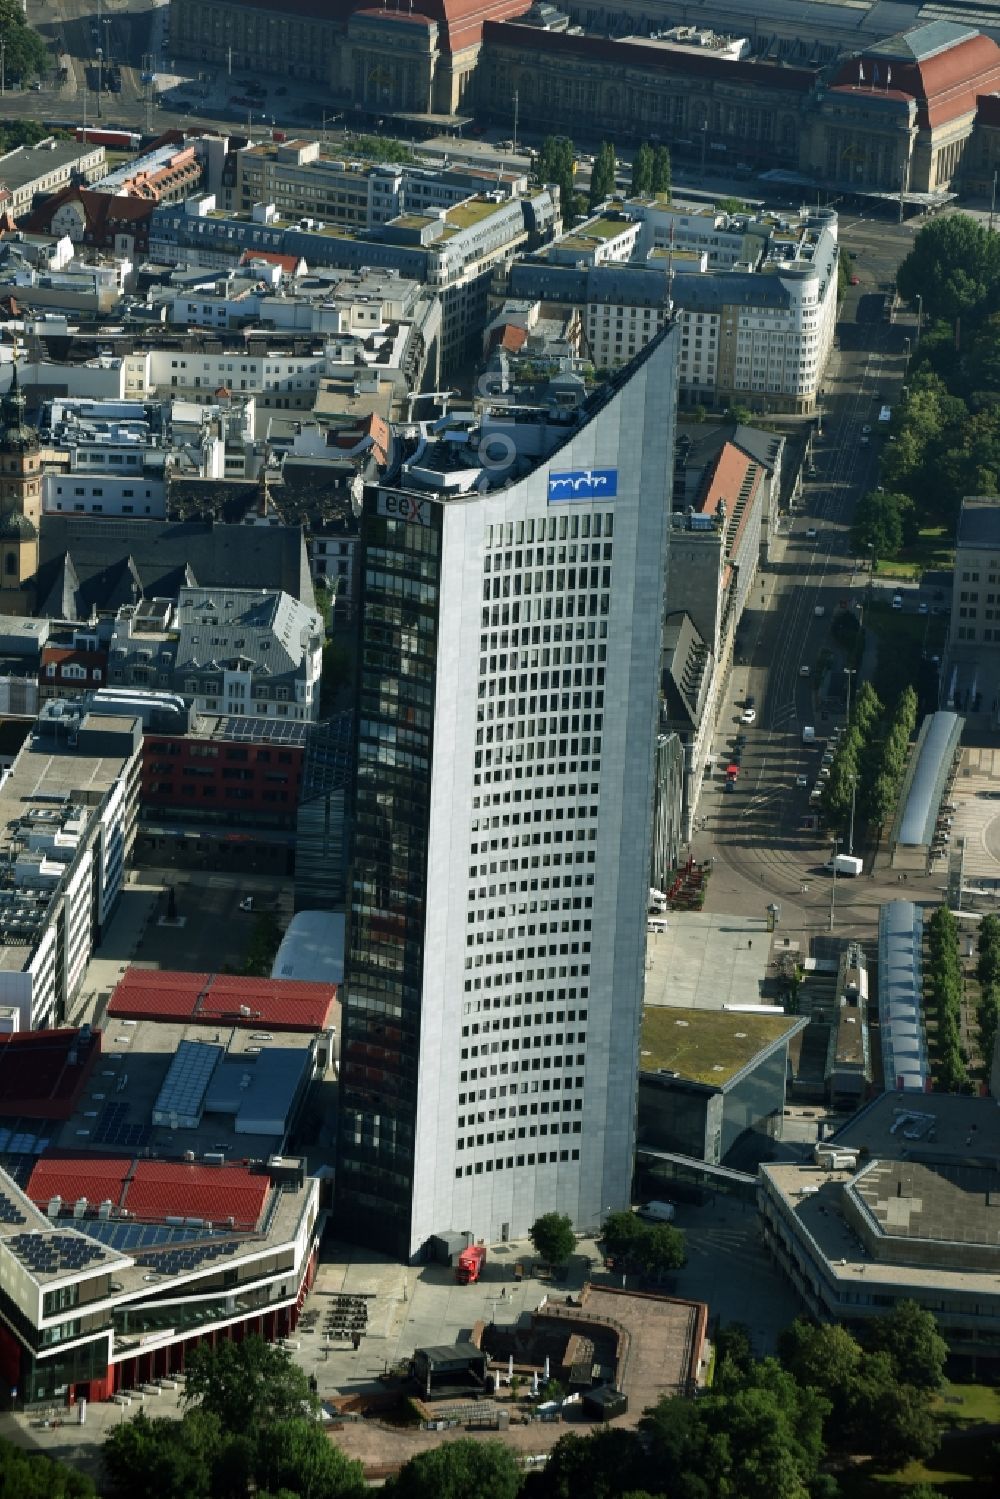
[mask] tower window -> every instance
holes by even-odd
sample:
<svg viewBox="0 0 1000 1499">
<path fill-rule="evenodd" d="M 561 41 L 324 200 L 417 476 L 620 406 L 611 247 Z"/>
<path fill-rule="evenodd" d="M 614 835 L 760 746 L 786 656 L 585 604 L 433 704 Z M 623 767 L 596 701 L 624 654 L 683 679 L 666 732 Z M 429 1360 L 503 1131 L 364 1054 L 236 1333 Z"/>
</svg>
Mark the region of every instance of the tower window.
<svg viewBox="0 0 1000 1499">
<path fill-rule="evenodd" d="M 15 554 L 9 551 L 5 556 L 5 573 L 9 575 L 14 575 L 17 571 L 17 563 Z"/>
</svg>

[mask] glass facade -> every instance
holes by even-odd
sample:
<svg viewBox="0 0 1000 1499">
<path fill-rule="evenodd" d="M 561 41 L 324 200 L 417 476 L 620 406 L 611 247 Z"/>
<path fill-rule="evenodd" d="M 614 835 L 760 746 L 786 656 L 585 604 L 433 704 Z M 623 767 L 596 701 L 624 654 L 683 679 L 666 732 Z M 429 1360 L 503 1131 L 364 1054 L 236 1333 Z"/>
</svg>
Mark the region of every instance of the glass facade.
<svg viewBox="0 0 1000 1499">
<path fill-rule="evenodd" d="M 337 1190 L 338 1208 L 356 1239 L 405 1257 L 408 1252 L 413 1177 L 422 986 L 441 545 L 440 507 L 424 504 L 418 512 L 425 523 L 377 513 L 384 496 L 369 493 L 362 521 L 361 641 L 356 749 L 357 776 L 350 865 L 351 908 L 347 947 L 341 1081 L 342 1092 Z"/>
</svg>

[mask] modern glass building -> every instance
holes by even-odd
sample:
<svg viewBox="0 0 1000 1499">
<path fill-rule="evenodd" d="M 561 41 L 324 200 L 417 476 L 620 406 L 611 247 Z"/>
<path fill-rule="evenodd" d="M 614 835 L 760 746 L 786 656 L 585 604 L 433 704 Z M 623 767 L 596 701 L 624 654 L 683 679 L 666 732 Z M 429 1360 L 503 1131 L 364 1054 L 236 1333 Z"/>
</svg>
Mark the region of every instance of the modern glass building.
<svg viewBox="0 0 1000 1499">
<path fill-rule="evenodd" d="M 339 1231 L 410 1259 L 437 1233 L 465 1230 L 486 1241 L 523 1237 L 538 1214 L 557 1209 L 585 1229 L 628 1201 L 635 1131 L 638 1043 L 651 846 L 664 579 L 671 488 L 678 334 L 669 326 L 615 380 L 576 400 L 487 408 L 475 421 L 409 440 L 393 482 L 368 489 L 362 522 L 356 803 L 352 844 L 337 1192 Z"/>
</svg>

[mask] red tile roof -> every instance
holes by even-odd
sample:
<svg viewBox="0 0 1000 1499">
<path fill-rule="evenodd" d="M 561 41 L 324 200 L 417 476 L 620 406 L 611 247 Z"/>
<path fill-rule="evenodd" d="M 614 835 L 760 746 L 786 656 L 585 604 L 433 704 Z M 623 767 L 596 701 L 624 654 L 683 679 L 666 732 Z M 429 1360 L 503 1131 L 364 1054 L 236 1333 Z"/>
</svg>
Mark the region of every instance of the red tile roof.
<svg viewBox="0 0 1000 1499">
<path fill-rule="evenodd" d="M 246 1027 L 266 1026 L 270 1030 L 311 1033 L 325 1028 L 337 995 L 337 985 L 278 979 L 253 978 L 130 968 L 117 986 L 107 1010 L 110 1017 L 172 1021 L 183 1020 L 193 1024 L 217 1025 L 221 1023 Z"/>
<path fill-rule="evenodd" d="M 26 1189 L 27 1194 L 36 1205 L 44 1209 L 52 1197 L 59 1196 L 66 1203 L 74 1203 L 83 1196 L 93 1205 L 110 1199 L 117 1207 L 121 1205 L 127 1176 L 132 1166 L 131 1158 L 105 1158 L 85 1156 L 45 1156 L 36 1163 Z"/>
<path fill-rule="evenodd" d="M 232 1217 L 236 1228 L 252 1231 L 257 1228 L 272 1186 L 269 1178 L 237 1165 L 218 1167 L 167 1161 L 134 1161 L 130 1158 L 44 1157 L 34 1166 L 26 1194 L 43 1210 L 53 1196 L 60 1196 L 66 1205 L 84 1197 L 92 1207 L 107 1199 L 141 1221 L 161 1221 L 169 1217 L 191 1217 L 221 1225 Z"/>
<path fill-rule="evenodd" d="M 995 41 L 981 33 L 971 33 L 924 58 L 890 57 L 887 53 L 887 43 L 841 64 L 834 80 L 835 85 L 855 86 L 860 84 L 859 67 L 863 76 L 863 89 L 872 97 L 882 94 L 891 68 L 892 93 L 912 98 L 916 103 L 918 122 L 923 128 L 937 127 L 974 112 L 977 107 L 977 97 L 995 90 L 1000 84 L 1000 49 Z M 875 68 L 879 73 L 879 83 L 875 82 Z"/>
<path fill-rule="evenodd" d="M 29 1118 L 65 1119 L 71 1116 L 93 1066 L 101 1050 L 100 1032 L 96 1032 L 90 1045 L 81 1052 L 76 1028 L 0 1035 L 0 1108 L 7 1116 L 22 1115 Z"/>
<path fill-rule="evenodd" d="M 243 252 L 240 261 L 241 265 L 251 264 L 256 261 L 262 261 L 269 264 L 278 266 L 289 275 L 294 275 L 299 267 L 303 262 L 303 258 L 298 255 L 251 249 Z"/>
<path fill-rule="evenodd" d="M 171 1216 L 193 1217 L 219 1224 L 233 1218 L 235 1227 L 251 1230 L 256 1229 L 266 1204 L 271 1185 L 269 1177 L 254 1174 L 243 1166 L 212 1167 L 194 1164 L 152 1161 L 142 1161 L 137 1164 L 126 1194 L 126 1209 L 139 1219 L 161 1219 Z"/>
</svg>

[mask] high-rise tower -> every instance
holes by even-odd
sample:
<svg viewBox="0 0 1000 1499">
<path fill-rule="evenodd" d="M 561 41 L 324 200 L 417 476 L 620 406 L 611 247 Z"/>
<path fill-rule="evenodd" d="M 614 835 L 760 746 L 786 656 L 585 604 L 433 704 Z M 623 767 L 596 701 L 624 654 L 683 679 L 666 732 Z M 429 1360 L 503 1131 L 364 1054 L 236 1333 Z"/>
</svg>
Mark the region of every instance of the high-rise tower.
<svg viewBox="0 0 1000 1499">
<path fill-rule="evenodd" d="M 563 1211 L 582 1229 L 628 1201 L 633 1153 L 666 550 L 671 493 L 678 333 L 669 326 L 610 383 L 573 405 L 572 382 L 547 404 L 488 409 L 473 424 L 444 423 L 412 442 L 391 484 L 370 487 L 363 502 L 356 809 L 352 842 L 338 1177 L 339 1231 L 409 1259 L 437 1232 L 468 1230 L 486 1240 L 521 1237 L 543 1211 Z"/>
</svg>

